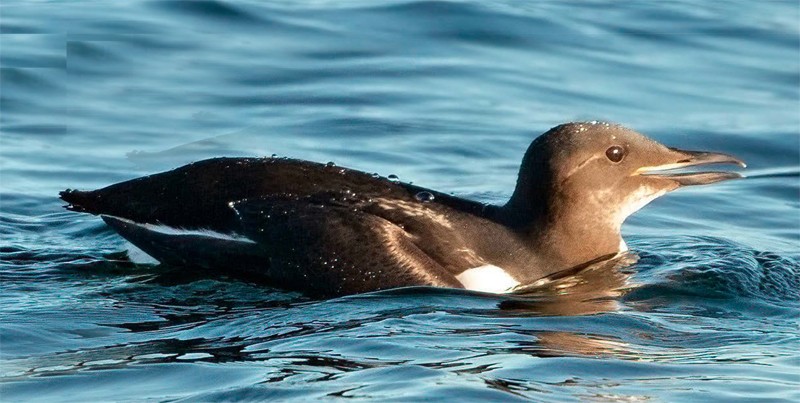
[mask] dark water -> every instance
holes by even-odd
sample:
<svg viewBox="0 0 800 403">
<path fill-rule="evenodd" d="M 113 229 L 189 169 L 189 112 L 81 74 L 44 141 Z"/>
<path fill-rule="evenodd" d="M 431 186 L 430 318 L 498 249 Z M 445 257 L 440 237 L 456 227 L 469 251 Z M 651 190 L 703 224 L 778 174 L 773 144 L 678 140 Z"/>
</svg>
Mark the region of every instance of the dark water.
<svg viewBox="0 0 800 403">
<path fill-rule="evenodd" d="M 798 323 L 800 287 L 800 6 L 797 2 L 429 1 L 126 1 L 4 1 L 0 9 L 2 84 L 0 161 L 2 256 L 0 310 L 0 398 L 3 402 L 170 401 L 307 401 L 316 398 L 389 401 L 793 401 L 800 398 Z M 124 261 L 124 243 L 96 218 L 63 211 L 56 192 L 67 187 L 90 189 L 212 156 L 288 155 L 376 172 L 486 202 L 503 202 L 511 193 L 520 157 L 533 137 L 560 122 L 598 119 L 622 123 L 672 146 L 728 152 L 749 162 L 748 179 L 681 191 L 658 200 L 629 219 L 623 229 L 629 245 L 642 259 L 631 268 L 590 273 L 572 281 L 573 287 L 545 290 L 526 301 L 441 290 L 405 290 L 319 301 L 216 274 L 134 265 Z"/>
</svg>

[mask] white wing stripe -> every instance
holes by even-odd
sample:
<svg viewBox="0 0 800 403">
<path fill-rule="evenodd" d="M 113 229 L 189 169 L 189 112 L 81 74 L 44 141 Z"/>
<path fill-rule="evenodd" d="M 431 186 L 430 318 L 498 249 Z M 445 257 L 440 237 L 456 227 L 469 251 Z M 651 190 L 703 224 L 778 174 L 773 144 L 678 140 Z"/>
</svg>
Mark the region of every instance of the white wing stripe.
<svg viewBox="0 0 800 403">
<path fill-rule="evenodd" d="M 138 223 L 128 219 L 114 216 L 109 216 L 128 224 L 137 226 L 153 232 L 168 235 L 189 235 L 200 236 L 224 240 L 249 243 L 257 243 L 251 239 L 241 235 L 234 233 L 225 234 L 208 229 L 191 229 L 179 228 L 161 225 Z"/>
</svg>

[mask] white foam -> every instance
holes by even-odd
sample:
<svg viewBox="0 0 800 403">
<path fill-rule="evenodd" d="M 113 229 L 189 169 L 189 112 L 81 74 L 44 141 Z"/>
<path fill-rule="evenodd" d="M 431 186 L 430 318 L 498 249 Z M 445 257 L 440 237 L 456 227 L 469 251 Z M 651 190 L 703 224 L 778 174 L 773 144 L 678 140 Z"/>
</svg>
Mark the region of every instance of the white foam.
<svg viewBox="0 0 800 403">
<path fill-rule="evenodd" d="M 456 279 L 459 280 L 466 289 L 470 290 L 495 293 L 502 293 L 510 291 L 511 288 L 521 284 L 501 268 L 493 265 L 485 265 L 467 270 L 456 276 Z"/>
</svg>

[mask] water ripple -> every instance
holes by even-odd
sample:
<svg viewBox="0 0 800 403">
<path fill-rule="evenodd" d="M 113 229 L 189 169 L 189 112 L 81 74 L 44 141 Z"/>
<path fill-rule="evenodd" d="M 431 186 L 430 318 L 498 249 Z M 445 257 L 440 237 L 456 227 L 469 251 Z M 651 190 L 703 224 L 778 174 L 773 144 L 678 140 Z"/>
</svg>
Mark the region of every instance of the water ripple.
<svg viewBox="0 0 800 403">
<path fill-rule="evenodd" d="M 346 398 L 365 401 L 615 401 L 796 400 L 798 344 L 800 205 L 798 10 L 797 2 L 674 2 L 362 1 L 190 1 L 40 2 L 5 0 L 2 9 L 0 196 L 0 323 L 0 387 L 4 401 L 301 401 Z M 92 189 L 212 156 L 284 156 L 331 162 L 490 203 L 504 203 L 513 191 L 520 159 L 534 136 L 563 121 L 597 119 L 624 123 L 673 147 L 731 153 L 748 162 L 747 180 L 680 191 L 655 201 L 627 221 L 622 232 L 639 262 L 595 266 L 553 278 L 518 295 L 499 296 L 456 290 L 412 288 L 319 301 L 220 272 L 134 264 L 127 259 L 124 242 L 96 218 L 64 211 L 56 193 L 66 187 Z"/>
</svg>

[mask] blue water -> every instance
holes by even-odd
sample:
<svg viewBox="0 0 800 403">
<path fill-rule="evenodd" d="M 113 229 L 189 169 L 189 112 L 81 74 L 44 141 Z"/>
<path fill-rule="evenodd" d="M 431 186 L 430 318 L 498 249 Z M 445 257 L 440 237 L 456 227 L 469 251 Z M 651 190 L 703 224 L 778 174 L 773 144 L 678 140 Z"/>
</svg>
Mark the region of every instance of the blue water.
<svg viewBox="0 0 800 403">
<path fill-rule="evenodd" d="M 26 1 L 4 0 L 0 8 L 0 131 L 0 259 L 0 399 L 4 402 L 155 402 L 356 400 L 361 401 L 795 401 L 800 398 L 800 339 L 800 3 L 720 1 L 368 1 Z M 515 301 L 448 290 L 403 290 L 319 301 L 218 274 L 130 264 L 124 257 L 125 243 L 96 218 L 64 211 L 56 193 L 65 188 L 91 189 L 213 156 L 289 156 L 399 176 L 402 180 L 490 203 L 501 203 L 511 195 L 522 153 L 534 137 L 560 122 L 597 119 L 621 123 L 673 147 L 728 152 L 748 162 L 747 179 L 678 191 L 659 199 L 627 220 L 622 232 L 641 260 L 630 268 L 589 273 L 574 286 Z"/>
</svg>

